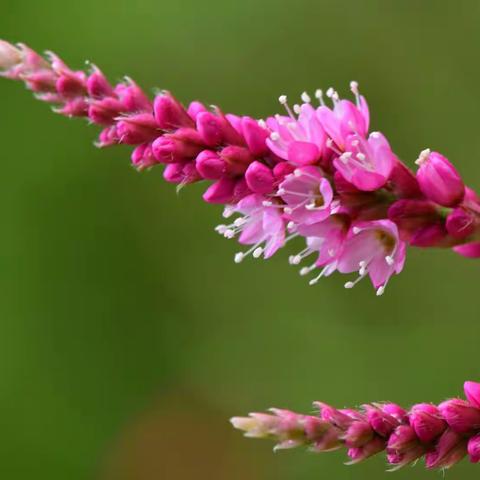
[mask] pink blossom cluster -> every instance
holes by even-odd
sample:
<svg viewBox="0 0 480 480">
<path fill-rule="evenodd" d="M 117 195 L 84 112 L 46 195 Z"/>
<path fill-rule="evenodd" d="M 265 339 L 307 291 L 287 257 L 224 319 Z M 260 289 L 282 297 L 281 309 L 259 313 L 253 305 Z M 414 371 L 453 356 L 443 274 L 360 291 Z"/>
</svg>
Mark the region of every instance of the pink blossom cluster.
<svg viewBox="0 0 480 480">
<path fill-rule="evenodd" d="M 344 285 L 349 289 L 363 278 L 369 277 L 378 295 L 383 293 L 390 277 L 403 269 L 407 246 L 451 248 L 465 257 L 480 258 L 480 200 L 474 191 L 466 186 L 454 166 L 440 153 L 424 150 L 417 161 L 419 168 L 415 174 L 394 154 L 385 136 L 379 132 L 369 132 L 370 115 L 366 100 L 360 93 L 356 82 L 350 83 L 354 101 L 343 99 L 331 88 L 326 92 L 330 105 L 326 105 L 322 91 L 316 90 L 317 107 L 307 93 L 301 94 L 301 103 L 290 106 L 285 95 L 278 98 L 286 112 L 263 120 L 223 113 L 218 107 L 207 107 L 196 100 L 185 107 L 168 92 L 159 93 L 152 101 L 130 78 L 112 86 L 97 67 L 91 66 L 88 73 L 72 70 L 55 54 L 47 53 L 45 59 L 26 46 L 0 41 L 0 73 L 5 77 L 23 81 L 38 99 L 54 105 L 54 111 L 67 116 L 82 117 L 103 127 L 96 145 L 103 147 L 118 144 L 133 145 L 132 162 L 138 170 L 164 165 L 164 179 L 179 186 L 200 181 L 210 182 L 202 198 L 207 202 L 225 205 L 224 217 L 231 219 L 215 229 L 226 238 L 236 238 L 247 249 L 234 255 L 237 263 L 248 256 L 268 258 L 296 237 L 303 239 L 304 247 L 290 257 L 290 263 L 296 266 L 306 261 L 300 270 L 301 275 L 312 275 L 310 285 L 336 271 L 347 274 L 357 273 L 357 277 Z"/>
<path fill-rule="evenodd" d="M 348 464 L 355 464 L 381 452 L 385 452 L 391 470 L 395 470 L 423 458 L 428 469 L 449 468 L 468 455 L 471 462 L 476 463 L 480 462 L 480 383 L 468 381 L 464 385 L 466 400 L 456 398 L 445 401 L 438 405 L 423 403 L 415 405 L 408 411 L 393 403 L 377 403 L 364 405 L 357 409 L 336 409 L 322 402 L 315 402 L 314 407 L 319 410 L 318 415 L 305 415 L 282 409 L 270 409 L 270 413 L 252 413 L 247 417 L 235 417 L 230 420 L 234 427 L 245 432 L 245 436 L 256 438 L 269 438 L 277 442 L 274 450 L 293 448 L 299 446 L 305 446 L 314 452 L 327 452 L 346 447 L 349 460 Z"/>
</svg>

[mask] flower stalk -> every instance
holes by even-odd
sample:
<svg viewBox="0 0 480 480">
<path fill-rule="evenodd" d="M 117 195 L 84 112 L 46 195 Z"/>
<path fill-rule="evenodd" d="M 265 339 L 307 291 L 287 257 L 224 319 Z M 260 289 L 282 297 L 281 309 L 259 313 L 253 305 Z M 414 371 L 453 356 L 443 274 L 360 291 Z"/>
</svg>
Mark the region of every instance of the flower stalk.
<svg viewBox="0 0 480 480">
<path fill-rule="evenodd" d="M 442 155 L 427 149 L 421 152 L 416 174 L 397 158 L 382 132 L 369 132 L 370 114 L 366 99 L 360 94 L 357 82 L 350 83 L 354 101 L 343 99 L 331 88 L 324 94 L 320 89 L 315 92 L 317 107 L 308 93 L 301 94 L 301 102 L 291 107 L 286 96 L 279 97 L 284 113 L 262 120 L 225 113 L 217 107 L 207 107 L 196 100 L 185 107 L 169 92 L 164 91 L 151 100 L 133 80 L 127 78 L 113 86 L 98 67 L 91 65 L 87 72 L 72 70 L 56 55 L 48 51 L 44 58 L 25 45 L 16 45 L 0 40 L 0 76 L 24 82 L 38 99 L 52 105 L 54 112 L 70 117 L 82 117 L 102 128 L 96 146 L 130 145 L 133 149 L 130 160 L 137 171 L 163 165 L 163 179 L 180 187 L 193 182 L 208 182 L 203 198 L 206 202 L 224 205 L 224 218 L 237 217 L 215 229 L 226 238 L 236 238 L 247 249 L 234 256 L 237 263 L 248 257 L 269 258 L 291 240 L 304 241 L 304 247 L 290 257 L 290 264 L 301 265 L 300 274 L 310 276 L 311 285 L 336 271 L 357 276 L 344 284 L 349 289 L 368 276 L 378 295 L 382 295 L 391 277 L 402 271 L 408 246 L 449 248 L 467 258 L 480 258 L 480 199 L 472 189 L 466 186 L 454 166 Z"/>
<path fill-rule="evenodd" d="M 349 460 L 346 464 L 355 464 L 381 452 L 385 454 L 391 470 L 395 470 L 423 459 L 427 469 L 442 469 L 449 468 L 467 456 L 472 463 L 478 463 L 480 459 L 480 383 L 468 381 L 464 384 L 466 400 L 456 398 L 445 401 L 438 405 L 423 403 L 415 405 L 407 411 L 395 404 L 385 402 L 369 404 L 353 409 L 337 409 L 321 402 L 315 402 L 314 406 L 319 412 L 315 415 L 305 415 L 282 409 L 272 408 L 269 413 L 252 413 L 247 417 L 232 417 L 231 422 L 234 427 L 244 432 L 245 436 L 255 438 L 267 438 L 277 442 L 273 451 L 303 446 L 314 452 L 326 452 L 343 448 L 347 450 Z"/>
</svg>

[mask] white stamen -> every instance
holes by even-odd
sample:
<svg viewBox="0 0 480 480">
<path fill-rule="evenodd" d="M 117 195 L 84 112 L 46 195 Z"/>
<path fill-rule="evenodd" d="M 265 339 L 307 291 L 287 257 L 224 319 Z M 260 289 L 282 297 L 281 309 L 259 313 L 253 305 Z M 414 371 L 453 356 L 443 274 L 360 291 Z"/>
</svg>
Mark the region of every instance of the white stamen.
<svg viewBox="0 0 480 480">
<path fill-rule="evenodd" d="M 357 96 L 358 94 L 359 96 L 359 85 L 357 81 L 351 81 L 350 84 L 350 88 L 353 94 Z"/>
<path fill-rule="evenodd" d="M 381 134 L 378 132 L 372 132 L 370 135 L 370 137 L 376 139 L 381 138 Z"/>
<path fill-rule="evenodd" d="M 272 206 L 274 204 L 270 201 L 266 200 L 265 199 L 262 203 L 263 206 L 268 207 Z"/>
<path fill-rule="evenodd" d="M 362 230 L 361 228 L 357 227 L 353 227 L 353 229 L 352 230 L 355 235 L 360 233 Z"/>
<path fill-rule="evenodd" d="M 344 288 L 349 289 L 353 288 L 355 285 L 355 283 L 351 281 L 344 283 Z"/>
<path fill-rule="evenodd" d="M 282 195 L 285 194 L 285 189 L 283 188 L 279 188 L 277 192 L 278 195 Z"/>
<path fill-rule="evenodd" d="M 385 286 L 381 286 L 377 289 L 376 294 L 378 296 L 382 296 L 385 291 Z"/>
<path fill-rule="evenodd" d="M 299 169 L 295 169 L 293 173 L 295 177 L 300 177 L 302 175 L 302 171 Z"/>
<path fill-rule="evenodd" d="M 235 211 L 234 209 L 230 207 L 226 207 L 223 212 L 223 216 L 224 218 L 228 218 L 232 216 L 233 215 Z"/>
<path fill-rule="evenodd" d="M 317 267 L 316 266 L 314 263 L 313 265 L 306 267 L 301 268 L 299 273 L 300 273 L 301 276 L 304 276 L 308 274 Z"/>
<path fill-rule="evenodd" d="M 259 126 L 263 128 L 267 128 L 267 124 L 266 124 L 265 120 L 261 119 L 259 120 L 257 121 L 259 122 L 257 122 Z"/>
<path fill-rule="evenodd" d="M 290 264 L 295 265 L 297 265 L 301 263 L 302 257 L 299 255 L 293 255 L 295 256 L 291 256 L 289 260 L 290 260 Z"/>
<path fill-rule="evenodd" d="M 290 220 L 287 224 L 287 229 L 291 231 L 293 231 L 296 227 L 296 226 L 295 222 L 291 221 Z"/>
<path fill-rule="evenodd" d="M 392 266 L 394 263 L 394 259 L 390 256 L 386 256 L 385 259 L 386 263 L 390 266 Z"/>
<path fill-rule="evenodd" d="M 319 102 L 320 104 L 320 105 L 324 106 L 325 104 L 323 98 L 323 91 L 321 89 L 317 89 L 315 92 L 315 96 Z"/>
<path fill-rule="evenodd" d="M 274 141 L 278 141 L 280 138 L 280 136 L 278 132 L 272 132 L 270 135 L 271 140 Z"/>
<path fill-rule="evenodd" d="M 238 263 L 242 262 L 244 258 L 244 254 L 241 252 L 239 252 L 235 254 L 234 258 L 234 262 L 238 264 Z"/>
<path fill-rule="evenodd" d="M 341 161 L 345 164 L 347 164 L 349 159 L 351 158 L 352 154 L 352 152 L 345 152 L 339 157 Z"/>
<path fill-rule="evenodd" d="M 309 103 L 311 102 L 311 98 L 308 94 L 307 92 L 303 92 L 301 96 L 302 101 L 305 103 Z"/>
<path fill-rule="evenodd" d="M 234 226 L 239 227 L 245 224 L 247 220 L 243 217 L 238 217 L 240 218 L 235 219 L 234 224 Z"/>
<path fill-rule="evenodd" d="M 259 247 L 254 250 L 252 255 L 253 255 L 254 258 L 259 258 L 262 254 L 264 250 L 262 247 Z"/>
<path fill-rule="evenodd" d="M 431 152 L 431 150 L 427 148 L 422 151 L 421 152 L 418 159 L 414 162 L 418 165 L 421 165 L 426 161 L 429 156 Z"/>
<path fill-rule="evenodd" d="M 225 238 L 230 239 L 234 238 L 235 234 L 235 231 L 231 229 L 228 229 L 223 232 Z"/>
<path fill-rule="evenodd" d="M 227 229 L 227 226 L 222 224 L 217 226 L 216 225 L 215 230 L 216 232 L 222 234 L 222 236 Z"/>
<path fill-rule="evenodd" d="M 336 91 L 332 88 L 334 87 L 329 87 L 326 92 L 327 97 L 332 98 L 335 92 Z"/>
<path fill-rule="evenodd" d="M 293 109 L 294 113 L 298 115 L 301 113 L 301 109 L 300 105 L 296 104 L 294 104 Z"/>
<path fill-rule="evenodd" d="M 278 100 L 279 100 L 279 102 L 283 105 L 285 105 L 287 102 L 287 96 L 285 95 L 281 95 Z"/>
<path fill-rule="evenodd" d="M 284 212 L 288 215 L 292 214 L 293 213 L 293 209 L 290 207 L 285 207 L 284 210 Z"/>
<path fill-rule="evenodd" d="M 350 143 L 352 143 L 352 146 L 357 147 L 359 144 L 359 140 L 354 140 Z"/>
<path fill-rule="evenodd" d="M 362 162 L 366 160 L 366 158 L 365 154 L 361 153 L 358 153 L 356 156 L 358 160 L 362 161 Z"/>
</svg>

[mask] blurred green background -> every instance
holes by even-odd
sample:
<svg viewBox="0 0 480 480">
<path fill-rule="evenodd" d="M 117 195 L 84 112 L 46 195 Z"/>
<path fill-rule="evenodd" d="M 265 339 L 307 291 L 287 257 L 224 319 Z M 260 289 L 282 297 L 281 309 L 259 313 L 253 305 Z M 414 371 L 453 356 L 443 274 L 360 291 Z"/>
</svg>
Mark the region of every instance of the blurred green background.
<svg viewBox="0 0 480 480">
<path fill-rule="evenodd" d="M 0 205 L 2 232 L 0 239 L 0 473 L 8 479 L 199 480 L 385 479 L 385 460 L 380 457 L 354 467 L 343 466 L 344 452 L 315 455 L 300 450 L 272 454 L 269 442 L 244 440 L 226 421 L 230 416 L 274 406 L 310 411 L 310 401 L 321 399 L 341 407 L 376 400 L 392 400 L 406 405 L 460 395 L 464 379 L 479 379 L 479 264 L 445 251 L 411 251 L 403 274 L 393 279 L 384 297 L 377 299 L 367 280 L 350 292 L 341 288 L 345 280 L 338 275 L 311 288 L 287 262 L 287 251 L 266 262 L 250 260 L 236 266 L 231 259 L 239 247 L 213 233 L 222 209 L 201 203 L 202 184 L 187 188 L 177 196 L 173 187 L 162 180 L 160 169 L 138 175 L 129 165 L 129 150 L 123 147 L 100 151 L 92 147 L 97 129 L 53 115 L 18 84 L 1 81 L 0 139 L 2 146 Z M 480 187 L 479 98 L 480 5 L 478 1 L 423 1 L 255 0 L 233 1 L 85 0 L 81 2 L 1 0 L 0 37 L 25 42 L 38 50 L 53 49 L 79 69 L 86 58 L 101 66 L 113 80 L 128 73 L 147 89 L 168 88 L 184 101 L 196 99 L 220 105 L 227 111 L 264 117 L 279 110 L 278 94 L 297 96 L 303 91 L 333 85 L 346 95 L 350 79 L 357 79 L 371 106 L 374 128 L 386 133 L 397 153 L 411 164 L 420 150 L 431 146 L 449 156 L 472 186 Z M 392 474 L 398 479 L 439 477 L 419 466 Z M 479 469 L 465 461 L 451 473 L 456 480 L 478 476 Z"/>
</svg>

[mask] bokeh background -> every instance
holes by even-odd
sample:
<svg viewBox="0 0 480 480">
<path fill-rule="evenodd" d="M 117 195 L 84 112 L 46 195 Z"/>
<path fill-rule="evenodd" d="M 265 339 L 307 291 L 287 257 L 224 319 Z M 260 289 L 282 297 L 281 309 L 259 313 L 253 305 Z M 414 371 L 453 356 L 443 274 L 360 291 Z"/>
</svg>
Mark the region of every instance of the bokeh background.
<svg viewBox="0 0 480 480">
<path fill-rule="evenodd" d="M 367 280 L 352 291 L 342 289 L 344 278 L 332 277 L 311 288 L 287 263 L 288 251 L 267 262 L 250 260 L 236 266 L 231 259 L 239 247 L 212 232 L 220 217 L 220 208 L 201 203 L 202 184 L 186 188 L 179 195 L 162 180 L 160 168 L 140 175 L 130 168 L 126 147 L 98 151 L 91 146 L 97 130 L 81 121 L 57 117 L 16 83 L 0 82 L 1 187 L 0 200 L 0 473 L 8 479 L 191 480 L 237 480 L 380 479 L 386 476 L 383 457 L 352 467 L 343 466 L 344 453 L 316 455 L 299 450 L 272 454 L 270 443 L 243 439 L 226 421 L 231 416 L 276 405 L 308 412 L 314 399 L 342 406 L 389 399 L 405 404 L 460 395 L 464 379 L 479 379 L 479 264 L 445 251 L 411 251 L 403 274 L 393 279 L 384 298 L 376 298 Z M 358 80 L 370 103 L 374 128 L 385 132 L 397 153 L 411 165 L 421 149 L 432 146 L 450 157 L 473 186 L 480 188 L 479 93 L 480 5 L 478 1 L 298 0 L 294 2 L 197 0 L 84 0 L 80 2 L 1 0 L 0 37 L 25 42 L 38 50 L 54 49 L 76 68 L 87 59 L 99 64 L 113 80 L 128 73 L 147 89 L 168 88 L 184 101 L 195 99 L 220 105 L 227 111 L 264 117 L 279 110 L 278 94 L 297 96 L 303 91 L 333 85 L 346 95 L 350 79 Z M 393 474 L 398 479 L 439 477 L 419 466 Z M 478 477 L 478 468 L 465 461 L 452 472 L 456 480 Z"/>
</svg>

